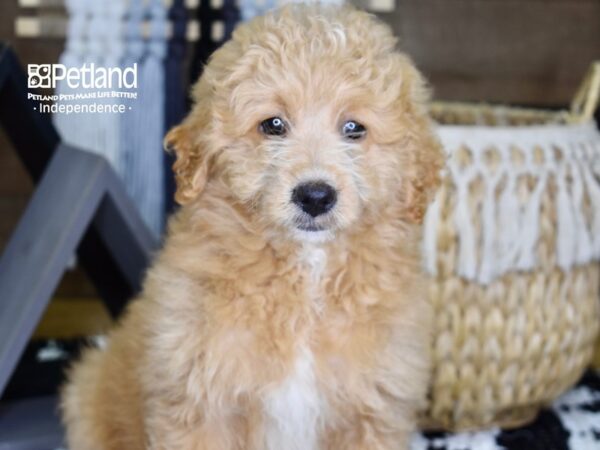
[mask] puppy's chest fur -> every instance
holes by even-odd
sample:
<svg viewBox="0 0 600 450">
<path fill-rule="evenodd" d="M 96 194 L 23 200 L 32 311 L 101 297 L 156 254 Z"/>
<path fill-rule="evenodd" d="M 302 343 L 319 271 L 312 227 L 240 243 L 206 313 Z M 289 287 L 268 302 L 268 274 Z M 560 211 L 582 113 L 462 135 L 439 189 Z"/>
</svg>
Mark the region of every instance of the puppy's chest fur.
<svg viewBox="0 0 600 450">
<path fill-rule="evenodd" d="M 326 251 L 321 246 L 310 244 L 305 244 L 300 250 L 298 256 L 298 264 L 303 275 L 306 293 L 305 294 L 312 307 L 316 308 L 318 312 L 323 307 L 323 278 L 326 271 L 328 259 Z"/>
<path fill-rule="evenodd" d="M 266 445 L 269 450 L 313 450 L 318 448 L 318 432 L 319 424 L 324 418 L 327 403 L 319 390 L 316 378 L 313 353 L 308 342 L 300 341 L 296 343 L 295 361 L 291 371 L 284 380 L 272 389 L 265 398 L 264 405 L 266 416 Z M 321 311 L 324 301 L 322 287 L 327 264 L 327 255 L 324 249 L 316 245 L 306 245 L 298 252 L 298 265 L 303 277 L 306 291 L 306 299 L 314 309 L 317 314 Z"/>
</svg>

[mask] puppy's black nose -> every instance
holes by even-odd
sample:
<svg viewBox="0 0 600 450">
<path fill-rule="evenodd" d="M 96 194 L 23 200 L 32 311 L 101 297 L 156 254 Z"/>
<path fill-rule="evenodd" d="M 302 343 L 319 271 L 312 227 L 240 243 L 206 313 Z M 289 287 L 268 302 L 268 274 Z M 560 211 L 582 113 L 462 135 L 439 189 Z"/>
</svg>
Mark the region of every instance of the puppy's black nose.
<svg viewBox="0 0 600 450">
<path fill-rule="evenodd" d="M 327 212 L 334 206 L 337 200 L 337 195 L 335 189 L 325 182 L 318 181 L 303 183 L 295 187 L 292 193 L 292 201 L 297 205 L 305 212 L 314 217 L 318 216 Z"/>
</svg>

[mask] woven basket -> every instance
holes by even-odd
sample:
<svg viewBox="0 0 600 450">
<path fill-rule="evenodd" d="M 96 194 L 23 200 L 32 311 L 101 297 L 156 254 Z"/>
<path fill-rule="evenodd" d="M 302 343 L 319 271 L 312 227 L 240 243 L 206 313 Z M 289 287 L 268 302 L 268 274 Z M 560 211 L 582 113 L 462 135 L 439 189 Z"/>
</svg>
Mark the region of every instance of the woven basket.
<svg viewBox="0 0 600 450">
<path fill-rule="evenodd" d="M 432 104 L 432 116 L 440 123 L 439 134 L 449 156 L 442 186 L 427 213 L 425 224 L 425 263 L 433 278 L 430 295 L 435 311 L 434 370 L 424 427 L 432 429 L 461 430 L 492 426 L 511 427 L 521 425 L 533 419 L 541 406 L 550 402 L 575 383 L 591 360 L 600 325 L 599 277 L 600 236 L 600 135 L 592 119 L 600 89 L 600 63 L 596 63 L 577 94 L 569 113 L 463 104 Z"/>
</svg>

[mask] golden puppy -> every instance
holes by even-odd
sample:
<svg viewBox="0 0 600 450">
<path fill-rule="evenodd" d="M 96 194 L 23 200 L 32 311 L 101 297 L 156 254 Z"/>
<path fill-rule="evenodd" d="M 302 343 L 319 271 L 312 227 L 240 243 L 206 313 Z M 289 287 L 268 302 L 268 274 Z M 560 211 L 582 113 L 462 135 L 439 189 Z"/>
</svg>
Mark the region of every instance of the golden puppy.
<svg viewBox="0 0 600 450">
<path fill-rule="evenodd" d="M 177 199 L 183 206 L 169 223 L 168 237 L 146 279 L 141 297 L 132 303 L 119 326 L 110 335 L 106 350 L 89 350 L 72 371 L 62 398 L 70 450 L 375 450 L 404 449 L 427 390 L 430 317 L 420 259 L 421 223 L 443 159 L 425 111 L 424 81 L 406 56 L 396 51 L 391 31 L 368 14 L 351 9 L 319 6 L 290 6 L 239 27 L 230 41 L 214 54 L 194 90 L 195 107 L 185 121 L 166 136 L 167 145 L 176 152 Z"/>
</svg>

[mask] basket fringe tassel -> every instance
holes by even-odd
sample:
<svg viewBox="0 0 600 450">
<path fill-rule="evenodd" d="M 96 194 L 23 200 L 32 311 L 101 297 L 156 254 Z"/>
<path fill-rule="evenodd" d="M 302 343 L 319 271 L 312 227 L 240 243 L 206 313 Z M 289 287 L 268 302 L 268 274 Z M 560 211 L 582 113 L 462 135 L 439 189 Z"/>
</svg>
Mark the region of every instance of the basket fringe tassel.
<svg viewBox="0 0 600 450">
<path fill-rule="evenodd" d="M 513 270 L 529 271 L 549 263 L 538 259 L 536 248 L 539 241 L 544 194 L 550 189 L 556 189 L 556 243 L 549 255 L 556 255 L 555 265 L 564 270 L 599 259 L 600 253 L 600 135 L 592 123 L 580 125 L 533 127 L 526 136 L 527 129 L 492 129 L 489 136 L 485 136 L 485 129 L 473 133 L 473 127 L 440 127 L 440 137 L 449 154 L 445 176 L 454 190 L 456 200 L 451 211 L 442 211 L 440 192 L 429 209 L 425 221 L 424 260 L 427 270 L 434 275 L 438 273 L 437 238 L 442 214 L 451 216 L 459 244 L 455 267 L 459 276 L 485 284 Z M 470 155 L 468 164 L 460 164 L 456 155 L 460 149 L 467 149 Z M 496 153 L 498 161 L 492 165 L 485 160 L 490 151 Z M 518 163 L 512 160 L 516 151 L 523 159 Z M 537 162 L 534 157 L 536 149 L 544 156 Z M 483 183 L 483 191 L 475 192 L 475 184 Z"/>
</svg>

